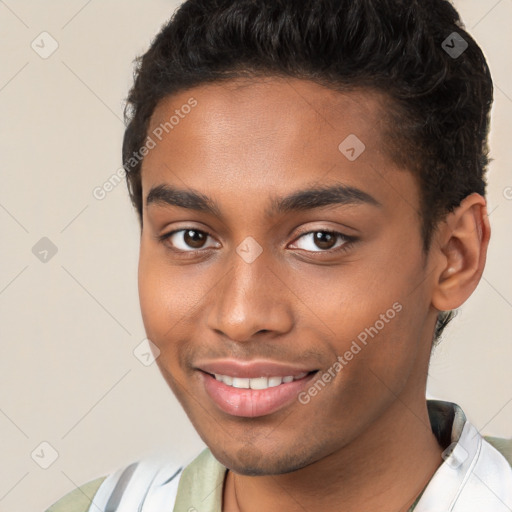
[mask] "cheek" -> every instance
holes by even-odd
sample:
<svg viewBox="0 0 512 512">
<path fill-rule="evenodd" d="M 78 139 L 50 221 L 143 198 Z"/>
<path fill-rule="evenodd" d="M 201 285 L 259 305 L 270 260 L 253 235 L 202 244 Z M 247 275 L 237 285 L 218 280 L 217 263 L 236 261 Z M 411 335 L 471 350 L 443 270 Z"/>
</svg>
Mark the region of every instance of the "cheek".
<svg viewBox="0 0 512 512">
<path fill-rule="evenodd" d="M 330 369 L 338 375 L 328 384 L 325 391 L 319 392 L 317 397 L 310 400 L 319 413 L 318 421 L 323 424 L 330 423 L 335 427 L 331 434 L 335 435 L 336 428 L 354 433 L 380 414 L 397 396 L 401 396 L 407 387 L 415 368 L 419 352 L 419 338 L 412 328 L 414 322 L 412 321 L 413 311 L 396 303 L 395 308 L 382 309 L 385 320 L 374 314 L 371 321 L 356 320 L 360 324 L 352 329 L 352 333 L 339 338 L 334 347 L 337 357 L 333 359 Z M 346 415 L 340 415 L 340 410 L 351 411 L 350 418 L 359 418 L 359 423 L 351 425 L 353 421 Z M 326 423 L 326 416 L 330 419 Z"/>
<path fill-rule="evenodd" d="M 144 251 L 141 250 L 141 255 L 139 261 L 139 271 L 138 282 L 140 306 L 144 324 L 148 335 L 154 342 L 158 341 L 158 335 L 164 328 L 170 312 L 168 301 L 168 295 L 169 291 L 166 282 L 165 274 L 160 271 L 159 265 L 150 258 L 144 255 Z"/>
<path fill-rule="evenodd" d="M 406 250 L 386 253 L 384 249 L 376 257 L 367 259 L 364 268 L 359 267 L 355 272 L 341 272 L 337 284 L 327 300 L 323 298 L 324 312 L 322 316 L 330 330 L 329 343 L 336 353 L 347 361 L 347 370 L 357 379 L 367 379 L 372 370 L 390 384 L 397 385 L 417 357 L 428 307 L 423 287 L 418 285 L 425 277 L 418 264 L 418 255 L 408 255 Z M 361 371 L 361 375 L 355 376 Z"/>
<path fill-rule="evenodd" d="M 140 308 L 147 337 L 160 349 L 159 362 L 177 377 L 187 365 L 192 351 L 198 347 L 197 341 L 203 339 L 206 327 L 208 308 L 222 282 L 218 277 L 223 273 L 215 270 L 208 271 L 202 264 L 181 264 L 171 263 L 161 249 L 146 241 L 142 241 L 139 258 L 138 281 Z"/>
<path fill-rule="evenodd" d="M 322 276 L 316 275 L 303 286 L 303 294 L 301 298 L 304 303 L 310 304 L 326 326 L 329 337 L 333 340 L 343 340 L 341 348 L 348 342 L 359 337 L 363 343 L 366 338 L 371 339 L 369 332 L 374 333 L 378 332 L 383 334 L 397 329 L 404 315 L 400 310 L 410 301 L 411 284 L 418 279 L 417 272 L 405 264 L 401 265 L 401 269 L 394 267 L 396 258 L 387 261 L 385 257 L 380 256 L 372 261 L 367 259 L 364 265 L 358 264 L 351 267 L 341 267 L 335 273 L 332 269 Z"/>
<path fill-rule="evenodd" d="M 378 396 L 390 398 L 401 394 L 409 379 L 414 378 L 413 373 L 423 371 L 422 360 L 425 350 L 424 345 L 427 333 L 425 329 L 428 306 L 423 288 L 419 285 L 411 294 L 411 287 L 407 285 L 405 270 L 403 275 L 395 280 L 383 281 L 382 286 L 387 290 L 365 295 L 367 299 L 362 306 L 357 308 L 351 330 L 343 341 L 343 355 L 346 360 L 350 359 L 346 367 L 348 380 L 358 389 L 368 394 L 368 401 Z"/>
<path fill-rule="evenodd" d="M 194 288 L 194 280 L 184 277 L 184 273 L 180 273 L 180 267 L 172 267 L 151 251 L 142 242 L 139 260 L 138 277 L 139 300 L 143 320 L 147 335 L 161 350 L 166 349 L 169 342 L 180 337 L 182 326 L 193 313 L 194 307 L 199 301 L 200 290 Z"/>
</svg>

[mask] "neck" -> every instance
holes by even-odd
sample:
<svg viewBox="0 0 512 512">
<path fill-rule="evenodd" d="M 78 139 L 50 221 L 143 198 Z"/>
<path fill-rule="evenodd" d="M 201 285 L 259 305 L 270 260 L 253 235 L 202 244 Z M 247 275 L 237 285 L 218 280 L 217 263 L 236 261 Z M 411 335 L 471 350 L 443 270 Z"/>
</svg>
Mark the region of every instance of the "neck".
<svg viewBox="0 0 512 512">
<path fill-rule="evenodd" d="M 442 462 L 442 450 L 431 430 L 424 392 L 422 398 L 413 401 L 399 396 L 385 413 L 353 442 L 327 457 L 292 473 L 254 477 L 241 475 L 228 471 L 225 483 L 223 512 L 252 512 L 285 510 L 291 512 L 302 512 L 306 510 L 357 512 L 361 510 L 378 510 L 382 512 L 407 512 Z"/>
</svg>

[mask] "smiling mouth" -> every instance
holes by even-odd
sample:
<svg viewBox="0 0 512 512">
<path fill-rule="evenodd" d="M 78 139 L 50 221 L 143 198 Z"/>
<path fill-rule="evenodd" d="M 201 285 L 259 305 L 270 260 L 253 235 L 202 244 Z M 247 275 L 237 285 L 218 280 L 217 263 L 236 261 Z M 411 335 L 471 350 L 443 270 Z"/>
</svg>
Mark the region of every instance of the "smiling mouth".
<svg viewBox="0 0 512 512">
<path fill-rule="evenodd" d="M 253 378 L 233 377 L 233 376 L 218 374 L 213 374 L 206 372 L 218 381 L 223 383 L 228 386 L 240 389 L 245 389 L 262 390 L 282 385 L 293 381 L 300 380 L 309 375 L 316 372 L 318 370 L 314 370 L 310 372 L 303 372 L 294 376 L 277 376 L 265 377 L 265 376 Z"/>
<path fill-rule="evenodd" d="M 285 407 L 290 406 L 297 400 L 297 396 L 315 376 L 319 370 L 297 372 L 293 375 L 285 375 L 290 372 L 291 368 L 282 369 L 283 375 L 274 375 L 270 372 L 262 376 L 240 376 L 212 373 L 200 370 L 202 385 L 207 394 L 220 410 L 232 416 L 253 418 L 268 415 L 276 412 Z M 254 367 L 250 373 L 257 375 L 269 371 L 264 369 L 257 371 Z M 233 373 L 238 370 L 235 366 Z M 276 373 L 281 371 L 275 368 Z M 245 374 L 250 372 L 246 369 Z"/>
</svg>

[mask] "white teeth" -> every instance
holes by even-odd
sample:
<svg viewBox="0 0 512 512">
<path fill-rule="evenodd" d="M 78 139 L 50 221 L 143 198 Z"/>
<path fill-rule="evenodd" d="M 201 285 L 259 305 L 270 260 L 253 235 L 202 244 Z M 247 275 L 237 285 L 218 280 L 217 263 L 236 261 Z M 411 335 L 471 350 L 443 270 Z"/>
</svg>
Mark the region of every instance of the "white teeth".
<svg viewBox="0 0 512 512">
<path fill-rule="evenodd" d="M 237 388 L 260 390 L 278 386 L 283 383 L 288 383 L 302 378 L 308 374 L 304 372 L 294 377 L 293 376 L 277 377 L 269 377 L 247 378 L 241 378 L 218 374 L 214 374 L 216 380 L 220 381 L 227 385 Z"/>
<path fill-rule="evenodd" d="M 253 389 L 266 389 L 268 386 L 268 378 L 264 377 L 259 377 L 261 378 L 254 378 L 250 379 L 250 388 Z"/>
<path fill-rule="evenodd" d="M 269 377 L 268 382 L 268 386 L 270 387 L 274 387 L 279 385 L 283 382 L 283 378 L 281 377 Z"/>
<path fill-rule="evenodd" d="M 250 379 L 246 378 L 240 378 L 234 377 L 232 382 L 232 386 L 238 388 L 249 388 L 250 386 Z"/>
</svg>

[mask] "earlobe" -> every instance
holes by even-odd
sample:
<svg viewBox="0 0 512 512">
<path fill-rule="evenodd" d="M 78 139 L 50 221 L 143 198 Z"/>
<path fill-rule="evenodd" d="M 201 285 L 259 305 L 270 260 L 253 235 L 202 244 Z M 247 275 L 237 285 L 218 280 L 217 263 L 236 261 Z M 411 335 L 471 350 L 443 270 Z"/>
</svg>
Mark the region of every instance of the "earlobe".
<svg viewBox="0 0 512 512">
<path fill-rule="evenodd" d="M 486 207 L 486 201 L 480 194 L 474 193 L 465 198 L 457 208 L 448 215 L 437 235 L 438 241 L 437 249 L 439 260 L 437 275 L 432 297 L 432 305 L 439 311 L 453 310 L 461 306 L 469 297 L 477 286 L 484 269 L 490 234 L 490 227 Z"/>
</svg>

